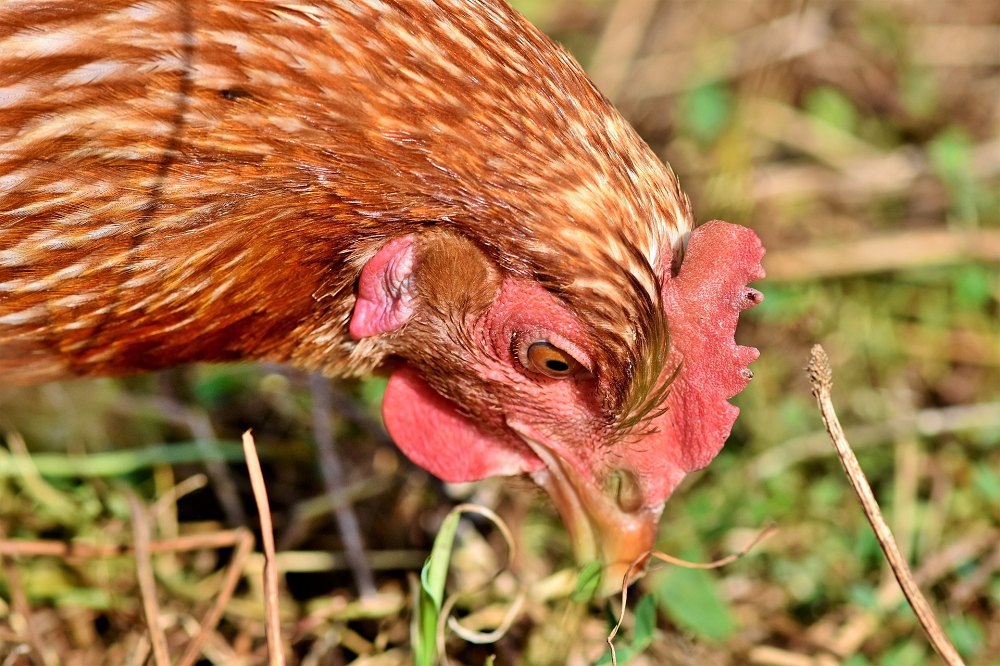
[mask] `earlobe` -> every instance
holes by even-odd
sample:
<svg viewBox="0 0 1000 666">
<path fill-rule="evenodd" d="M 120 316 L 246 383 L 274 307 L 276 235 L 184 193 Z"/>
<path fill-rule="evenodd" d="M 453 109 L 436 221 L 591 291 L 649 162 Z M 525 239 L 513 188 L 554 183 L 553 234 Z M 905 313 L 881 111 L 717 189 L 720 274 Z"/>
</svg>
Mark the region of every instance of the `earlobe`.
<svg viewBox="0 0 1000 666">
<path fill-rule="evenodd" d="M 363 268 L 359 279 L 358 294 L 349 329 L 351 337 L 356 340 L 396 330 L 404 324 L 413 315 L 416 292 L 414 275 L 415 263 L 413 238 L 409 236 L 390 240 Z"/>
</svg>

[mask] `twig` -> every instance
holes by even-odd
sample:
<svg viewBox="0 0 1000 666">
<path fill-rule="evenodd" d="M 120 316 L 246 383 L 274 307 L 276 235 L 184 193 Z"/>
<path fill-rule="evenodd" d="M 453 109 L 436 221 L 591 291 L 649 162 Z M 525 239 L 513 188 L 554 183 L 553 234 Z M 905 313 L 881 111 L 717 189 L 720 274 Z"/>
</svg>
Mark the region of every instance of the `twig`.
<svg viewBox="0 0 1000 666">
<path fill-rule="evenodd" d="M 993 573 L 1000 568 L 1000 538 L 998 538 L 994 550 L 986 557 L 975 571 L 956 585 L 951 594 L 952 600 L 958 604 L 966 604 L 980 587 L 984 585 Z"/>
<path fill-rule="evenodd" d="M 329 380 L 320 373 L 313 373 L 309 378 L 309 384 L 312 397 L 312 416 L 315 439 L 327 494 L 331 498 L 331 502 L 344 495 L 345 489 L 343 469 L 336 450 L 332 425 L 331 401 L 332 393 Z M 349 502 L 336 503 L 334 511 L 338 528 L 360 597 L 367 597 L 377 594 L 372 572 L 365 555 L 363 539 L 353 507 Z"/>
<path fill-rule="evenodd" d="M 636 55 L 642 46 L 659 4 L 659 0 L 618 0 L 602 34 L 589 68 L 589 73 L 593 81 L 611 101 L 617 100 L 630 71 Z"/>
<path fill-rule="evenodd" d="M 148 632 L 141 632 L 137 638 L 128 656 L 125 666 L 145 666 L 151 647 L 149 639 Z"/>
<path fill-rule="evenodd" d="M 150 514 L 159 517 L 162 521 L 166 514 L 180 498 L 205 486 L 208 482 L 207 477 L 203 474 L 196 474 L 175 485 L 160 497 L 156 501 L 150 508 Z M 174 520 L 176 523 L 176 516 Z"/>
<path fill-rule="evenodd" d="M 702 43 L 698 50 L 687 44 L 676 50 L 663 51 L 636 59 L 631 68 L 627 90 L 629 99 L 647 100 L 677 93 L 698 85 L 707 80 L 727 80 L 772 67 L 777 63 L 787 61 L 820 49 L 830 42 L 832 34 L 828 13 L 813 8 L 803 11 L 796 11 L 742 31 L 718 36 L 710 42 Z M 724 51 L 732 56 L 710 62 L 698 57 L 698 53 L 712 53 Z"/>
<path fill-rule="evenodd" d="M 0 549 L 3 553 L 12 555 L 49 556 L 69 558 L 102 558 L 118 556 L 135 552 L 135 546 L 114 544 L 94 545 L 84 543 L 49 540 L 8 540 L 2 542 Z M 149 553 L 179 552 L 229 547 L 237 545 L 241 541 L 242 529 L 184 536 L 149 542 Z"/>
<path fill-rule="evenodd" d="M 202 462 L 211 481 L 213 490 L 230 526 L 246 525 L 246 516 L 236 485 L 232 479 L 228 465 L 215 451 L 215 443 L 219 441 L 215 430 L 207 413 L 203 410 L 189 406 L 170 396 L 154 396 L 145 398 L 126 397 L 119 401 L 118 408 L 133 411 L 145 410 L 151 412 L 165 420 L 187 428 L 195 438 L 197 446 L 202 455 Z"/>
<path fill-rule="evenodd" d="M 808 372 L 813 394 L 817 401 L 826 427 L 864 511 L 899 584 L 932 645 L 949 666 L 964 666 L 964 662 L 945 634 L 932 610 L 916 584 L 905 559 L 902 555 L 885 520 L 864 474 L 844 434 L 831 400 L 832 374 L 827 355 L 820 345 L 815 345 L 811 351 Z"/>
<path fill-rule="evenodd" d="M 285 658 L 281 633 L 279 609 L 278 575 L 275 557 L 275 549 L 272 522 L 265 485 L 253 438 L 249 430 L 243 434 L 242 440 L 255 501 L 259 512 L 264 560 L 263 581 L 264 585 L 265 629 L 270 666 L 285 666 Z"/>
<path fill-rule="evenodd" d="M 3 661 L 3 666 L 13 666 L 19 660 L 20 656 L 30 653 L 32 649 L 30 645 L 26 644 L 21 644 L 14 647 L 14 648 Z"/>
<path fill-rule="evenodd" d="M 254 544 L 253 534 L 247 528 L 240 528 L 235 531 L 241 534 L 241 539 L 233 555 L 222 586 L 212 608 L 208 611 L 203 619 L 198 633 L 192 640 L 177 666 L 192 666 L 200 656 L 203 645 L 214 630 L 221 617 L 226 605 L 234 592 L 243 572 L 244 566 Z"/>
<path fill-rule="evenodd" d="M 170 666 L 170 662 L 166 639 L 159 622 L 159 610 L 156 600 L 156 588 L 151 561 L 149 520 L 145 508 L 131 490 L 124 489 L 131 509 L 136 563 L 141 595 L 156 666 Z"/>
</svg>

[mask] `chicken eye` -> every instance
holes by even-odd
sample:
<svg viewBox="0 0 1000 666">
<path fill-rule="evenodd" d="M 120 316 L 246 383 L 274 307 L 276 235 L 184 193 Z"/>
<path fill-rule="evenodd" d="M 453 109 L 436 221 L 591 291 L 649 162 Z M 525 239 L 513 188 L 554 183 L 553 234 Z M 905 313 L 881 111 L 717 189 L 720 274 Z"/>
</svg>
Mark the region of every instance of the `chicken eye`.
<svg viewBox="0 0 1000 666">
<path fill-rule="evenodd" d="M 531 344 L 526 351 L 526 365 L 529 369 L 553 378 L 561 378 L 570 376 L 576 373 L 579 368 L 579 363 L 567 353 L 556 347 L 546 340 L 540 340 Z"/>
</svg>

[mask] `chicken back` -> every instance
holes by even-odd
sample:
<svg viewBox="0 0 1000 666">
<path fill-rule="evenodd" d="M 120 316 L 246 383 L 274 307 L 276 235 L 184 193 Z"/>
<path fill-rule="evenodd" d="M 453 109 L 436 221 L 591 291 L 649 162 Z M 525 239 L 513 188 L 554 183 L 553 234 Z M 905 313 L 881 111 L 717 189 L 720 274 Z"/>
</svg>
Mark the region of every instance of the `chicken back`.
<svg viewBox="0 0 1000 666">
<path fill-rule="evenodd" d="M 734 344 L 738 313 L 763 298 L 746 284 L 761 277 L 762 248 L 752 231 L 717 221 L 693 229 L 691 209 L 676 180 L 566 54 L 500 0 L 203 0 L 7 0 L 0 11 L 0 378 L 6 385 L 138 372 L 198 361 L 269 360 L 345 377 L 391 368 L 383 411 L 391 436 L 413 461 L 449 482 L 526 473 L 548 491 L 571 532 L 579 560 L 603 559 L 607 591 L 619 586 L 627 566 L 651 548 L 663 503 L 686 473 L 705 466 L 723 445 L 738 411 L 726 401 L 745 386 L 756 350 Z"/>
</svg>

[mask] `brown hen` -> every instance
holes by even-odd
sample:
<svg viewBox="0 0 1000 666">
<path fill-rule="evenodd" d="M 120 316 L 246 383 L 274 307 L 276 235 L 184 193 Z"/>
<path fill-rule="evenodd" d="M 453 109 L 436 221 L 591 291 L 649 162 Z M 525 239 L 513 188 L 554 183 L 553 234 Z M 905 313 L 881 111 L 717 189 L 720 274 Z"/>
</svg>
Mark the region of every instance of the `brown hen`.
<svg viewBox="0 0 1000 666">
<path fill-rule="evenodd" d="M 691 210 L 675 179 L 567 55 L 500 0 L 256 0 L 51 0 L 43 3 L 9 0 L 0 8 L 0 375 L 8 385 L 145 371 L 196 361 L 269 360 L 341 376 L 392 369 L 382 412 L 391 435 L 412 460 L 449 482 L 525 472 L 550 493 L 570 531 L 581 563 L 600 557 L 607 566 L 605 590 L 615 589 L 629 564 L 652 546 L 663 503 L 687 472 L 705 466 L 722 447 L 738 411 L 726 401 L 744 387 L 757 351 L 733 343 L 738 312 L 762 299 L 746 282 L 760 278 L 762 249 L 751 231 L 716 221 L 694 231 Z"/>
</svg>

